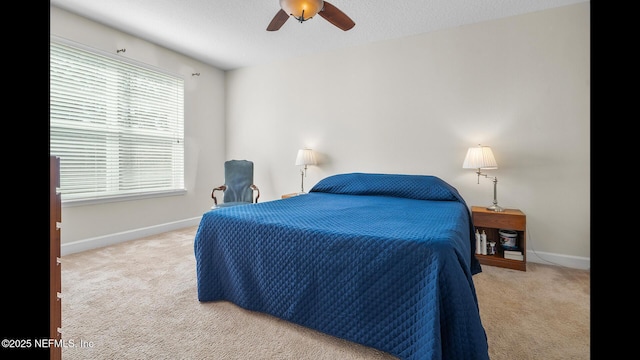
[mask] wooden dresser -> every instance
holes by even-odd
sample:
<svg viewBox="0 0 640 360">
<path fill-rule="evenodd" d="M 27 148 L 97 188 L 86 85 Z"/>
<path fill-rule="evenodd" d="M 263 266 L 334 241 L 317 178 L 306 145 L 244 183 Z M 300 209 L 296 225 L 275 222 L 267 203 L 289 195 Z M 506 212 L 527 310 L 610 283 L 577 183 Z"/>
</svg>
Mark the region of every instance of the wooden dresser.
<svg viewBox="0 0 640 360">
<path fill-rule="evenodd" d="M 50 339 L 61 341 L 61 267 L 60 263 L 61 249 L 60 224 L 61 222 L 61 196 L 58 190 L 60 179 L 60 174 L 59 170 L 60 164 L 60 158 L 55 156 L 50 156 L 50 254 L 49 258 L 50 268 L 50 325 L 49 327 Z M 58 346 L 50 346 L 50 359 L 61 359 L 62 347 Z"/>
</svg>

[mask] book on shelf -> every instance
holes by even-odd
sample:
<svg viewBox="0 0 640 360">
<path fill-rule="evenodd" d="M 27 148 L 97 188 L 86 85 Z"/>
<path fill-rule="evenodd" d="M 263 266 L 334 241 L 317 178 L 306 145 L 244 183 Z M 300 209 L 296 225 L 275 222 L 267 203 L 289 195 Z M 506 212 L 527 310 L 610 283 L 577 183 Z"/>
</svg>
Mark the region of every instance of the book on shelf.
<svg viewBox="0 0 640 360">
<path fill-rule="evenodd" d="M 508 250 L 504 250 L 504 255 L 512 255 L 521 256 L 522 254 L 522 252 L 520 251 Z"/>
<path fill-rule="evenodd" d="M 515 254 L 509 254 L 505 253 L 504 256 L 505 259 L 517 260 L 522 261 L 524 260 L 524 258 L 522 254 L 519 255 Z"/>
</svg>

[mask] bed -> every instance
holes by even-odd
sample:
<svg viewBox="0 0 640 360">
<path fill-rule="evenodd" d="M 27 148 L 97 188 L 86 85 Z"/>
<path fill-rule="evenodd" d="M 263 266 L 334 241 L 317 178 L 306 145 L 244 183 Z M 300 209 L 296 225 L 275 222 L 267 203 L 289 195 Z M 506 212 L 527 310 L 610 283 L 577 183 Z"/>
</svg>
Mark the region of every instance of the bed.
<svg viewBox="0 0 640 360">
<path fill-rule="evenodd" d="M 321 180 L 306 194 L 285 199 L 212 210 L 204 213 L 195 236 L 194 249 L 196 259 L 197 297 L 200 302 L 229 301 L 245 309 L 265 313 L 334 336 L 387 352 L 401 359 L 488 359 L 488 343 L 481 320 L 472 276 L 482 271 L 475 254 L 475 239 L 469 208 L 456 189 L 438 177 L 425 175 L 357 173 L 331 175 Z"/>
</svg>

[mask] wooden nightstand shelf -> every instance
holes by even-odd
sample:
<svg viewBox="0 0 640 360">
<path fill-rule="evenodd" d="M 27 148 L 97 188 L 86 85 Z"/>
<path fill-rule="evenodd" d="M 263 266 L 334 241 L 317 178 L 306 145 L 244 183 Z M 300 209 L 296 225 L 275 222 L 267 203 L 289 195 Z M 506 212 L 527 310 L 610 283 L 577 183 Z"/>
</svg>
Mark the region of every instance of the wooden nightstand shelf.
<svg viewBox="0 0 640 360">
<path fill-rule="evenodd" d="M 524 271 L 526 271 L 526 215 L 521 211 L 517 209 L 506 209 L 502 212 L 496 212 L 488 210 L 485 207 L 473 206 L 471 207 L 473 222 L 475 227 L 480 233 L 484 230 L 487 235 L 487 241 L 495 241 L 497 250 L 495 255 L 487 255 L 475 254 L 481 264 L 501 267 Z M 498 231 L 502 229 L 514 230 L 517 234 L 517 244 L 518 250 L 522 252 L 523 257 L 523 261 L 504 258 L 504 250 L 500 244 L 500 237 Z"/>
</svg>

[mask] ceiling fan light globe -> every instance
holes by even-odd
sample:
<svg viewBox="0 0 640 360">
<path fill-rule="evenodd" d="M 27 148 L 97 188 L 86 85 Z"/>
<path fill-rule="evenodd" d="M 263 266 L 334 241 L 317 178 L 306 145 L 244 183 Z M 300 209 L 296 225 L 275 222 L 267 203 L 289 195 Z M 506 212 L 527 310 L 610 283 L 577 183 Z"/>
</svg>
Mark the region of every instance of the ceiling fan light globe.
<svg viewBox="0 0 640 360">
<path fill-rule="evenodd" d="M 322 10 L 324 1 L 320 0 L 280 0 L 280 6 L 287 14 L 291 15 L 300 21 L 305 21 L 313 17 Z"/>
</svg>

